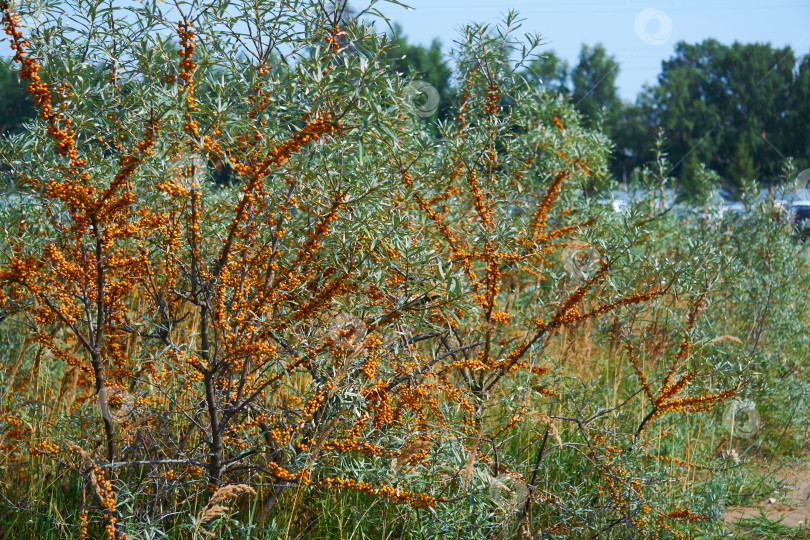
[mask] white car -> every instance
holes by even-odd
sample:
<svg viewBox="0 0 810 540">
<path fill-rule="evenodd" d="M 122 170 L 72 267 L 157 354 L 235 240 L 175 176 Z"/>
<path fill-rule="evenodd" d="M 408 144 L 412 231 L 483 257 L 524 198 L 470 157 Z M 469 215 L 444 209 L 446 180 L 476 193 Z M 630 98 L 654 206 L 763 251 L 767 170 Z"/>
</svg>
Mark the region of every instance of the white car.
<svg viewBox="0 0 810 540">
<path fill-rule="evenodd" d="M 601 199 L 596 202 L 603 205 L 608 205 L 612 208 L 613 212 L 618 213 L 623 211 L 627 209 L 628 203 L 626 200 L 618 199 Z"/>
</svg>

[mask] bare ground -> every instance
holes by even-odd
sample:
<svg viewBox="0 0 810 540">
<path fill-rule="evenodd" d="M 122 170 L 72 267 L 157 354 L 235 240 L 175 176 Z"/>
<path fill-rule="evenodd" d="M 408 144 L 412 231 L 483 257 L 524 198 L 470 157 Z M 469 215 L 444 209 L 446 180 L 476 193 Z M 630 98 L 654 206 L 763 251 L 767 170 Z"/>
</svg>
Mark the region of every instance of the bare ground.
<svg viewBox="0 0 810 540">
<path fill-rule="evenodd" d="M 770 521 L 780 521 L 783 526 L 801 528 L 810 526 L 810 463 L 802 463 L 801 465 L 784 467 L 773 474 L 779 479 L 783 488 L 780 492 L 755 505 L 749 506 L 729 506 L 725 515 L 725 522 L 734 529 L 741 519 L 760 517 L 763 512 Z"/>
</svg>

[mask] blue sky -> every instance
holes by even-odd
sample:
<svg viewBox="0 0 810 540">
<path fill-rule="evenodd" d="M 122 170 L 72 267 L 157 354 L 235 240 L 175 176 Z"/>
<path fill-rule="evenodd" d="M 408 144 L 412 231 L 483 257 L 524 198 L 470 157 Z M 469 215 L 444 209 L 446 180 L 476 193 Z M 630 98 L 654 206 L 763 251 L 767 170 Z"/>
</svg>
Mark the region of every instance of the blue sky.
<svg viewBox="0 0 810 540">
<path fill-rule="evenodd" d="M 397 0 L 414 8 L 410 9 L 382 0 L 374 6 L 393 22 L 400 23 L 409 42 L 427 45 L 438 36 L 448 53 L 460 25 L 473 21 L 491 23 L 501 20 L 508 10 L 516 9 L 524 20 L 521 32 L 540 32 L 546 43 L 540 50 L 553 50 L 570 64 L 576 64 L 581 45 L 602 43 L 621 65 L 616 83 L 622 99 L 633 101 L 645 83 L 655 84 L 663 60 L 670 58 L 678 41 L 696 43 L 712 37 L 728 45 L 735 41 L 768 43 L 779 48 L 790 45 L 798 55 L 810 54 L 810 0 L 665 0 L 659 1 L 637 0 Z M 12 55 L 6 39 L 0 41 L 0 57 Z M 371 0 L 348 0 L 354 9 L 364 9 Z M 117 5 L 131 0 L 113 0 Z"/>
<path fill-rule="evenodd" d="M 617 81 L 620 97 L 632 101 L 645 83 L 655 83 L 662 61 L 671 57 L 678 40 L 693 43 L 712 37 L 727 45 L 735 41 L 769 43 L 777 48 L 790 45 L 798 55 L 810 54 L 810 0 L 674 0 L 655 2 L 632 0 L 489 0 L 401 0 L 414 10 L 383 2 L 376 6 L 393 22 L 400 22 L 409 41 L 427 45 L 437 36 L 448 51 L 459 26 L 471 21 L 494 22 L 510 9 L 516 9 L 525 20 L 520 31 L 539 32 L 545 39 L 544 49 L 552 49 L 571 64 L 575 64 L 582 44 L 593 45 L 600 42 L 621 64 Z M 353 0 L 351 6 L 366 7 L 360 0 Z"/>
</svg>

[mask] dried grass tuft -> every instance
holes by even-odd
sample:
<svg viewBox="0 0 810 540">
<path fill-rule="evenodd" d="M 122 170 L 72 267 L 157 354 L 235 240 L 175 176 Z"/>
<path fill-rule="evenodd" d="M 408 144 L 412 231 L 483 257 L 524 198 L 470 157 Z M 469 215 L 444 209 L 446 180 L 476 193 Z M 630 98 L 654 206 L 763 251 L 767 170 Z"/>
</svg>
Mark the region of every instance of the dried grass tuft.
<svg viewBox="0 0 810 540">
<path fill-rule="evenodd" d="M 229 509 L 228 504 L 219 504 L 236 498 L 244 494 L 255 494 L 256 492 L 252 486 L 245 484 L 231 484 L 220 488 L 213 494 L 210 500 L 199 516 L 197 521 L 198 525 L 205 522 L 216 518 L 225 514 Z"/>
<path fill-rule="evenodd" d="M 53 410 L 55 414 L 59 412 L 64 405 L 66 411 L 70 411 L 70 409 L 74 403 L 79 380 L 80 370 L 74 366 L 70 366 L 70 368 L 65 371 L 60 388 L 59 395 L 55 406 Z"/>
<path fill-rule="evenodd" d="M 476 454 L 480 445 L 483 432 L 483 423 L 482 423 L 477 433 L 473 444 L 468 453 L 464 469 L 462 471 L 462 479 L 464 487 L 468 485 L 471 477 Z"/>
<path fill-rule="evenodd" d="M 735 336 L 726 334 L 727 335 L 722 335 L 715 338 L 711 340 L 711 343 L 719 343 L 723 342 L 730 341 L 741 344 L 744 342 L 741 339 Z"/>
<path fill-rule="evenodd" d="M 32 340 L 29 338 L 24 341 L 19 349 L 13 365 L 10 369 L 7 365 L 6 368 L 9 372 L 6 378 L 6 391 L 3 397 L 5 398 L 12 390 L 14 387 L 14 382 L 17 374 L 22 364 L 24 354 Z"/>
<path fill-rule="evenodd" d="M 67 446 L 71 449 L 79 454 L 81 458 L 81 468 L 89 472 L 88 474 L 91 486 L 93 488 L 100 500 L 104 500 L 105 496 L 101 489 L 100 485 L 98 484 L 97 477 L 95 473 L 95 464 L 91 455 L 78 445 L 68 441 Z"/>
</svg>

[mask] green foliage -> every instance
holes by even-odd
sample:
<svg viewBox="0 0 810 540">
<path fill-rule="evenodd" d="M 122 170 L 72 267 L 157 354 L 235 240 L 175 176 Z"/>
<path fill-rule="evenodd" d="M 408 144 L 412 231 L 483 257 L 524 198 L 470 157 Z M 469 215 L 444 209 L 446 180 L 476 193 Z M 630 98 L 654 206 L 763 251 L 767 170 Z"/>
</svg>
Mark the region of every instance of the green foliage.
<svg viewBox="0 0 810 540">
<path fill-rule="evenodd" d="M 683 165 L 681 166 L 680 187 L 689 202 L 701 206 L 711 203 L 714 204 L 716 201 L 711 200 L 713 195 L 720 186 L 721 180 L 718 174 L 712 170 L 707 168 L 705 164 L 698 162 L 697 154 L 690 154 Z"/>
<path fill-rule="evenodd" d="M 795 101 L 791 94 L 802 90 L 793 84 L 797 61 L 791 48 L 776 49 L 766 44 L 743 44 L 735 42 L 731 47 L 710 39 L 697 44 L 677 43 L 674 58 L 664 62 L 658 84 L 653 90 L 659 125 L 670 133 L 672 159 L 677 162 L 691 152 L 697 152 L 699 160 L 718 172 L 729 182 L 735 183 L 729 163 L 737 151 L 740 141 L 744 141 L 755 167 L 759 172 L 758 181 L 773 183 L 779 178 L 782 160 L 800 149 L 806 137 L 806 130 L 796 130 L 800 126 L 785 120 Z"/>
<path fill-rule="evenodd" d="M 384 57 L 395 71 L 402 73 L 407 80 L 418 79 L 428 83 L 438 92 L 440 100 L 435 113 L 427 117 L 431 119 L 446 119 L 452 97 L 450 83 L 451 70 L 442 52 L 442 43 L 435 38 L 429 47 L 413 44 L 409 44 L 400 25 L 395 25 L 390 46 L 384 52 Z"/>
<path fill-rule="evenodd" d="M 610 137 L 617 128 L 623 109 L 622 103 L 617 94 L 616 79 L 619 69 L 618 63 L 614 57 L 608 54 L 603 45 L 598 44 L 592 47 L 583 45 L 579 55 L 579 62 L 572 68 L 552 51 L 548 51 L 528 65 L 525 71 L 526 78 L 536 86 L 561 94 L 570 99 L 574 106 L 583 116 L 583 124 L 592 129 L 599 127 Z"/>
<path fill-rule="evenodd" d="M 749 153 L 744 139 L 740 139 L 736 144 L 735 148 L 728 167 L 728 178 L 731 183 L 739 188 L 747 180 L 755 180 L 757 176 L 757 172 L 755 168 L 753 159 Z"/>
<path fill-rule="evenodd" d="M 653 151 L 649 141 L 655 138 L 656 132 L 652 109 L 642 103 L 638 104 L 622 103 L 620 110 L 620 115 L 615 124 L 611 138 L 615 146 L 611 156 L 611 169 L 616 179 L 622 182 L 628 182 L 634 170 L 638 170 L 653 157 Z"/>
<path fill-rule="evenodd" d="M 796 161 L 795 166 L 799 171 L 810 168 L 810 136 L 807 128 L 810 115 L 810 53 L 797 61 L 797 65 L 794 69 L 794 79 L 791 87 L 789 105 L 785 111 L 784 120 L 787 132 L 787 150 L 782 152 L 794 157 Z"/>
<path fill-rule="evenodd" d="M 571 78 L 573 89 L 571 98 L 576 107 L 585 117 L 584 121 L 587 126 L 593 128 L 599 125 L 605 125 L 604 130 L 608 136 L 611 136 L 619 116 L 622 104 L 618 96 L 615 82 L 620 68 L 615 58 L 607 54 L 606 50 L 600 43 L 592 47 L 583 44 L 579 57 L 579 63 L 571 70 Z"/>
<path fill-rule="evenodd" d="M 631 122 L 623 122 L 626 110 L 632 115 L 633 111 L 623 105 L 617 94 L 616 83 L 619 67 L 614 57 L 610 56 L 600 43 L 592 47 L 583 44 L 579 57 L 579 62 L 572 68 L 552 51 L 546 52 L 527 66 L 525 73 L 527 80 L 535 86 L 558 94 L 568 99 L 581 114 L 583 125 L 591 129 L 598 130 L 611 137 L 623 130 L 622 135 L 633 128 Z M 633 152 L 625 148 L 618 148 L 611 156 L 611 170 L 627 169 L 626 154 Z M 586 189 L 592 194 L 595 187 L 604 186 L 606 178 L 595 178 Z"/>
<path fill-rule="evenodd" d="M 658 83 L 639 94 L 635 104 L 621 103 L 614 88 L 619 65 L 600 45 L 582 48 L 577 65 L 572 70 L 551 51 L 531 65 L 532 81 L 547 81 L 544 86 L 569 97 L 585 118 L 586 126 L 599 128 L 612 139 L 616 146 L 611 156 L 611 171 L 618 180 L 627 182 L 634 170 L 650 159 L 650 137 L 659 129 L 666 131 L 669 141 L 667 150 L 677 169 L 673 172 L 685 181 L 683 185 L 688 187 L 697 163 L 705 163 L 707 168 L 718 173 L 727 187 L 740 188 L 740 178 L 751 178 L 770 185 L 781 179 L 781 164 L 786 157 L 794 157 L 799 171 L 810 166 L 810 140 L 806 126 L 810 93 L 810 56 L 796 57 L 790 46 L 779 50 L 767 44 L 733 44 L 729 46 L 710 39 L 696 44 L 678 43 L 673 57 L 663 63 Z M 700 192 L 689 197 L 701 199 Z"/>
<path fill-rule="evenodd" d="M 24 87 L 20 82 L 15 71 L 8 61 L 3 60 L 0 64 L 0 133 L 16 132 L 20 130 L 23 122 L 32 118 L 34 114 L 33 104 Z"/>
<path fill-rule="evenodd" d="M 527 79 L 538 87 L 543 87 L 549 90 L 566 95 L 571 95 L 570 68 L 566 61 L 558 57 L 554 51 L 546 51 L 540 57 L 535 59 L 527 65 L 526 75 Z"/>
</svg>

